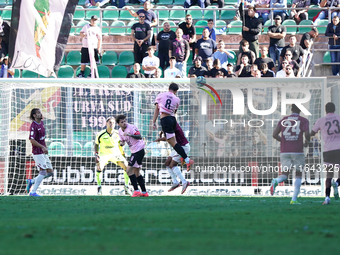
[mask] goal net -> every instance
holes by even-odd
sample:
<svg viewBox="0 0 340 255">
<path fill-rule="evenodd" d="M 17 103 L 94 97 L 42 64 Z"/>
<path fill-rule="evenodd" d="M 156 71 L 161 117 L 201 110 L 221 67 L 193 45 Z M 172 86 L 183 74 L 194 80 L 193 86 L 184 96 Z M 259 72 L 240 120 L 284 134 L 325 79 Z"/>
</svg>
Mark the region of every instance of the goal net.
<svg viewBox="0 0 340 255">
<path fill-rule="evenodd" d="M 150 195 L 168 195 L 167 191 L 171 185 L 171 178 L 164 165 L 172 149 L 166 142 L 152 142 L 158 138 L 161 128 L 155 131 L 151 128 L 155 99 L 158 93 L 167 91 L 170 82 L 176 82 L 180 88 L 177 94 L 181 101 L 176 117 L 190 143 L 191 148 L 190 155 L 195 161 L 193 169 L 188 173 L 183 166 L 182 171 L 186 179 L 192 182 L 185 195 L 269 195 L 269 184 L 280 172 L 280 144 L 271 137 L 278 122 L 283 116 L 291 113 L 290 108 L 292 103 L 301 103 L 301 115 L 309 119 L 310 127 L 323 113 L 324 101 L 331 96 L 326 87 L 324 78 L 266 79 L 247 79 L 205 79 L 208 86 L 198 86 L 195 79 L 81 79 L 77 80 L 57 79 L 47 79 L 31 80 L 17 79 L 5 80 L 0 86 L 0 121 L 1 125 L 0 158 L 0 194 L 25 194 L 26 180 L 33 178 L 38 174 L 32 155 L 32 145 L 28 139 L 30 123 L 29 115 L 32 108 L 38 108 L 42 111 L 46 132 L 46 142 L 54 171 L 53 176 L 44 180 L 37 193 L 43 195 L 95 195 L 97 190 L 95 174 L 94 141 L 97 133 L 106 128 L 106 118 L 122 114 L 126 115 L 128 122 L 138 127 L 146 144 L 146 152 L 141 173 L 144 177 Z M 306 171 L 303 176 L 301 195 L 321 195 L 321 176 L 317 166 L 321 161 L 321 141 L 316 136 L 305 150 L 306 160 Z M 110 163 L 104 168 L 102 180 L 103 195 L 123 195 L 124 176 L 122 168 Z M 288 180 L 276 189 L 279 196 L 292 195 L 293 173 Z M 124 149 L 127 157 L 131 156 L 127 145 Z M 170 195 L 178 195 L 180 191 L 175 190 Z"/>
</svg>

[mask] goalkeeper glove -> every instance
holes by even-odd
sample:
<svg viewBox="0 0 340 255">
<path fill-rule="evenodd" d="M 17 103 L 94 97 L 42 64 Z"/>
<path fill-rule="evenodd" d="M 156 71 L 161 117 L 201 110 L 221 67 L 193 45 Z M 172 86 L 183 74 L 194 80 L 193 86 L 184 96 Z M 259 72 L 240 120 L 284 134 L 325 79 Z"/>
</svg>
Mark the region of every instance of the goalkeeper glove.
<svg viewBox="0 0 340 255">
<path fill-rule="evenodd" d="M 97 151 L 95 154 L 95 157 L 96 163 L 99 163 L 100 157 Z"/>
</svg>

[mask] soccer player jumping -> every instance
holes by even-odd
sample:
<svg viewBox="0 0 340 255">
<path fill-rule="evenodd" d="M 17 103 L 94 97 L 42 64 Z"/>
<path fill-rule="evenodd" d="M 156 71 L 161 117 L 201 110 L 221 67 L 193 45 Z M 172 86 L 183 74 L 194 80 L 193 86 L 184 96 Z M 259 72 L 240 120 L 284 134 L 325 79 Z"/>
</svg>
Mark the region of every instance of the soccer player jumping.
<svg viewBox="0 0 340 255">
<path fill-rule="evenodd" d="M 156 120 L 157 120 L 159 114 L 160 114 L 160 118 L 162 129 L 165 134 L 166 138 L 168 142 L 179 155 L 184 159 L 187 166 L 187 171 L 189 171 L 194 163 L 194 160 L 189 159 L 185 151 L 180 144 L 177 143 L 175 136 L 175 130 L 177 122 L 174 115 L 178 108 L 180 100 L 176 95 L 179 88 L 176 83 L 171 83 L 169 87 L 169 92 L 160 93 L 156 98 L 155 104 L 156 106 L 154 113 L 153 120 L 153 129 L 156 130 L 157 128 Z"/>
<path fill-rule="evenodd" d="M 30 130 L 29 139 L 32 144 L 32 148 L 33 158 L 37 167 L 39 171 L 39 175 L 33 179 L 29 179 L 25 182 L 27 182 L 27 192 L 29 192 L 32 185 L 33 185 L 32 191 L 28 194 L 31 196 L 40 197 L 36 192 L 40 184 L 44 178 L 47 178 L 53 175 L 53 171 L 52 167 L 51 162 L 48 156 L 48 150 L 45 143 L 45 130 L 43 120 L 42 122 L 43 117 L 41 111 L 37 108 L 32 108 L 30 115 L 30 119 L 33 121 L 31 125 Z"/>
<path fill-rule="evenodd" d="M 141 135 L 136 126 L 127 123 L 125 115 L 119 115 L 116 117 L 116 121 L 120 128 L 118 132 L 119 132 L 120 141 L 120 145 L 123 146 L 127 143 L 131 151 L 131 156 L 128 165 L 127 169 L 127 173 L 134 188 L 134 192 L 132 197 L 147 197 L 149 196 L 146 190 L 143 176 L 140 175 L 140 168 L 142 167 L 142 163 L 145 153 L 144 149 L 145 145 L 144 141 L 142 139 Z M 141 193 L 138 187 L 138 183 L 142 191 Z"/>
<path fill-rule="evenodd" d="M 96 137 L 95 144 L 95 154 L 97 166 L 97 171 L 96 176 L 98 188 L 98 195 L 102 195 L 101 180 L 101 175 L 102 171 L 109 161 L 110 161 L 124 169 L 124 174 L 125 184 L 124 188 L 125 192 L 125 195 L 131 195 L 128 186 L 129 181 L 129 177 L 126 172 L 127 166 L 127 162 L 125 158 L 123 149 L 120 145 L 119 137 L 118 132 L 114 129 L 115 121 L 114 117 L 109 117 L 106 121 L 107 128 L 98 133 Z"/>
<path fill-rule="evenodd" d="M 318 119 L 315 123 L 313 127 L 311 132 L 311 136 L 314 136 L 321 129 L 321 137 L 324 144 L 323 149 L 323 157 L 324 165 L 327 165 L 326 192 L 326 196 L 325 200 L 322 204 L 330 204 L 330 189 L 332 185 L 334 189 L 334 196 L 336 200 L 339 199 L 338 187 L 340 183 L 339 177 L 336 182 L 332 181 L 332 178 L 336 169 L 340 167 L 340 115 L 335 114 L 335 107 L 334 103 L 330 102 L 325 105 L 326 116 Z"/>
<path fill-rule="evenodd" d="M 300 191 L 301 184 L 302 180 L 302 172 L 304 169 L 305 162 L 305 158 L 303 150 L 303 147 L 308 145 L 310 139 L 309 128 L 309 121 L 305 118 L 300 116 L 300 110 L 294 103 L 291 108 L 292 114 L 283 118 L 284 119 L 280 120 L 276 128 L 273 133 L 273 138 L 277 140 L 281 143 L 281 149 L 280 158 L 282 169 L 282 174 L 275 179 L 273 179 L 271 184 L 270 191 L 271 195 L 275 194 L 275 189 L 279 182 L 283 182 L 288 179 L 289 172 L 292 170 L 291 167 L 296 169 L 296 175 L 294 183 L 294 191 L 292 199 L 290 204 L 299 204 L 297 201 L 297 197 Z M 303 133 L 305 137 L 305 143 L 303 143 Z M 282 132 L 282 137 L 278 135 Z"/>
</svg>

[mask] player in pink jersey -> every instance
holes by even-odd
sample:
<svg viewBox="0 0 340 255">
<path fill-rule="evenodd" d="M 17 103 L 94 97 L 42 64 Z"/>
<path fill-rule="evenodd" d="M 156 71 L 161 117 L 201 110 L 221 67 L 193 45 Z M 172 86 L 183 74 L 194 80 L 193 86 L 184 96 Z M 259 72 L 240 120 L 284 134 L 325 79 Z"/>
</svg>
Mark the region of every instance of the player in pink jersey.
<svg viewBox="0 0 340 255">
<path fill-rule="evenodd" d="M 118 115 L 115 119 L 120 128 L 119 129 L 120 145 L 123 146 L 127 143 L 131 151 L 131 155 L 129 163 L 126 171 L 134 188 L 134 192 L 132 197 L 147 197 L 149 196 L 146 190 L 143 176 L 140 175 L 140 168 L 142 167 L 142 163 L 145 153 L 144 149 L 145 145 L 141 135 L 136 126 L 127 123 L 126 116 L 122 115 Z M 141 193 L 138 187 L 138 183 L 142 191 Z"/>
<path fill-rule="evenodd" d="M 32 144 L 32 148 L 33 158 L 39 171 L 39 175 L 33 179 L 26 180 L 27 184 L 26 189 L 30 196 L 41 197 L 36 192 L 39 186 L 43 179 L 52 176 L 53 172 L 51 162 L 48 156 L 48 150 L 45 143 L 45 130 L 43 120 L 42 122 L 43 117 L 41 111 L 37 108 L 32 108 L 30 115 L 30 119 L 33 121 L 31 125 L 30 130 L 29 139 Z M 31 192 L 29 194 L 30 188 L 34 184 Z"/>
<path fill-rule="evenodd" d="M 304 154 L 303 147 L 308 145 L 310 139 L 309 128 L 309 122 L 307 119 L 300 116 L 300 110 L 294 103 L 291 108 L 292 114 L 283 118 L 284 119 L 280 120 L 276 128 L 273 133 L 273 138 L 277 140 L 281 143 L 281 149 L 280 158 L 282 169 L 282 174 L 276 178 L 272 180 L 270 191 L 271 195 L 275 194 L 275 189 L 278 183 L 286 181 L 288 178 L 289 173 L 294 167 L 296 171 L 296 178 L 294 182 L 294 191 L 292 199 L 290 203 L 293 204 L 299 204 L 297 201 L 297 197 L 300 191 L 302 175 L 304 168 L 305 162 L 305 158 Z M 303 133 L 305 137 L 305 144 L 303 141 Z M 282 136 L 278 135 L 282 132 Z"/>
<path fill-rule="evenodd" d="M 324 143 L 323 150 L 323 157 L 324 165 L 327 165 L 326 192 L 326 196 L 325 200 L 322 204 L 330 204 L 330 189 L 332 185 L 334 189 L 334 195 L 335 199 L 339 199 L 338 188 L 340 184 L 340 179 L 338 178 L 336 182 L 332 181 L 333 176 L 335 171 L 339 171 L 340 163 L 340 115 L 335 114 L 335 107 L 334 103 L 330 102 L 325 105 L 326 116 L 318 119 L 315 123 L 313 127 L 311 132 L 311 136 L 314 136 L 320 129 L 321 133 L 321 139 Z"/>
<path fill-rule="evenodd" d="M 157 120 L 159 114 L 160 114 L 160 118 L 162 129 L 165 134 L 166 138 L 168 142 L 174 149 L 185 161 L 187 165 L 187 171 L 189 171 L 194 163 L 194 160 L 189 159 L 184 149 L 177 142 L 175 136 L 175 130 L 177 122 L 174 116 L 179 106 L 180 100 L 176 95 L 179 88 L 176 83 L 171 83 L 169 87 L 169 92 L 160 93 L 156 98 L 155 104 L 156 106 L 154 113 L 153 120 L 153 129 L 156 130 L 157 128 L 156 120 Z"/>
<path fill-rule="evenodd" d="M 173 150 L 167 160 L 166 159 L 165 165 L 171 177 L 172 177 L 173 183 L 172 187 L 168 190 L 168 192 L 172 191 L 180 186 L 179 182 L 177 181 L 177 177 L 179 177 L 182 182 L 182 190 L 181 195 L 185 192 L 187 188 L 190 184 L 184 177 L 181 172 L 179 167 L 177 166 L 181 161 L 181 156 L 174 150 Z M 190 147 L 189 143 L 184 134 L 184 133 L 178 123 L 176 124 L 175 135 L 176 139 L 179 145 L 184 149 L 186 153 L 190 153 Z M 160 137 L 161 138 L 156 139 L 155 142 L 164 141 L 166 141 L 166 138 L 162 136 L 164 132 L 161 132 Z"/>
</svg>

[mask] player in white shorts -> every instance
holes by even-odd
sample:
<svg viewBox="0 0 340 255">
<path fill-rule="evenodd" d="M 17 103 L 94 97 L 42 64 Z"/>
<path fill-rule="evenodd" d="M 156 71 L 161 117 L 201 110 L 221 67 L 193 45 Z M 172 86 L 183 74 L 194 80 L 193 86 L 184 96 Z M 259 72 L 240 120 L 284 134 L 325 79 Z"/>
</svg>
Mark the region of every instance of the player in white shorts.
<svg viewBox="0 0 340 255">
<path fill-rule="evenodd" d="M 332 181 L 333 176 L 335 171 L 339 171 L 340 165 L 340 115 L 335 114 L 335 107 L 334 103 L 330 102 L 325 105 L 326 116 L 318 119 L 315 123 L 313 127 L 311 132 L 311 136 L 314 136 L 320 129 L 321 133 L 321 139 L 324 143 L 323 150 L 323 164 L 327 166 L 326 171 L 327 171 L 326 186 L 326 196 L 325 200 L 322 204 L 330 204 L 330 189 L 332 185 L 334 189 L 334 195 L 335 199 L 339 199 L 338 188 L 340 184 L 340 179 L 338 178 L 336 182 Z"/>
<path fill-rule="evenodd" d="M 110 162 L 111 162 L 121 167 L 124 171 L 124 176 L 125 182 L 124 189 L 126 195 L 131 195 L 129 188 L 128 189 L 129 178 L 126 172 L 127 166 L 128 164 L 124 156 L 124 152 L 122 147 L 121 147 L 119 142 L 120 138 L 119 139 L 118 131 L 114 130 L 115 122 L 114 117 L 108 117 L 106 124 L 107 128 L 98 133 L 96 137 L 95 144 L 95 154 L 97 166 L 96 178 L 98 187 L 97 186 L 97 191 L 98 195 L 102 195 L 101 179 L 102 181 L 102 172 L 105 166 Z"/>
</svg>

